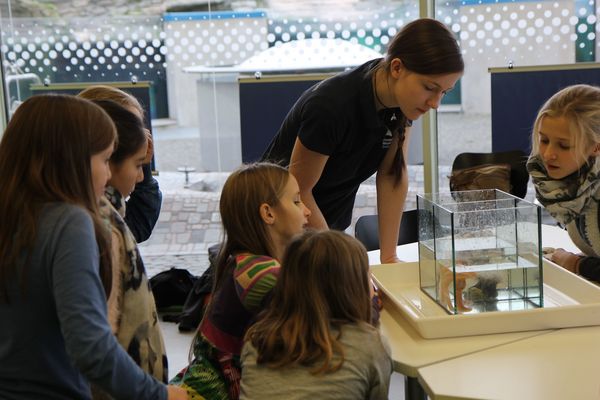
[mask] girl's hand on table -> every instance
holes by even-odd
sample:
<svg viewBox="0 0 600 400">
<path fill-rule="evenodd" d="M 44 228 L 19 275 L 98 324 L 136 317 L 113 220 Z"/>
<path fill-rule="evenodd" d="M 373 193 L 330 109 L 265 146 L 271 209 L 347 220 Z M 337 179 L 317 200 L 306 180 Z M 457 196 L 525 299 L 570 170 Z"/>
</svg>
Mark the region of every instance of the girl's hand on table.
<svg viewBox="0 0 600 400">
<path fill-rule="evenodd" d="M 579 263 L 582 257 L 576 254 L 567 251 L 561 248 L 558 248 L 552 253 L 551 260 L 552 261 L 557 264 L 571 272 L 578 274 L 579 270 Z"/>
</svg>

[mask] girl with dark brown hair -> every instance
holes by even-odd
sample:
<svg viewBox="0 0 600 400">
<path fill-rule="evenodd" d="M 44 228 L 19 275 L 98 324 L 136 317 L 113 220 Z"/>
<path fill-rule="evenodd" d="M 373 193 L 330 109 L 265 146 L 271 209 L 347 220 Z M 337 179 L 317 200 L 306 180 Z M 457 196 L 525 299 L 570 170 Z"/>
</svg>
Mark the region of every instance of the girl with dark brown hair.
<svg viewBox="0 0 600 400">
<path fill-rule="evenodd" d="M 147 152 L 148 142 L 143 123 L 139 117 L 114 101 L 106 100 L 94 100 L 94 104 L 98 105 L 110 116 L 117 130 L 118 143 L 109 159 L 110 177 L 99 201 L 99 210 L 111 232 L 111 249 L 112 269 L 111 292 L 107 299 L 109 323 L 120 344 L 141 369 L 163 382 L 168 382 L 168 364 L 165 346 L 154 299 L 149 283 L 145 267 L 134 236 L 124 220 L 126 213 L 125 201 L 136 185 L 144 179 L 142 167 Z M 93 386 L 93 396 L 95 400 L 108 398 L 104 392 Z"/>
<path fill-rule="evenodd" d="M 139 244 L 149 238 L 159 217 L 162 201 L 162 195 L 157 180 L 152 176 L 151 163 L 154 152 L 153 140 L 149 130 L 143 127 L 146 136 L 147 144 L 147 150 L 142 164 L 143 176 L 142 180 L 136 183 L 135 190 L 129 192 L 126 202 L 128 211 L 123 218 Z M 144 111 L 139 101 L 131 94 L 112 86 L 102 85 L 91 85 L 84 90 L 77 96 L 94 101 L 112 101 L 122 106 L 138 117 L 143 125 L 145 120 Z M 124 144 L 121 151 L 117 149 L 117 154 L 112 156 L 119 158 L 120 154 L 129 147 Z"/>
</svg>

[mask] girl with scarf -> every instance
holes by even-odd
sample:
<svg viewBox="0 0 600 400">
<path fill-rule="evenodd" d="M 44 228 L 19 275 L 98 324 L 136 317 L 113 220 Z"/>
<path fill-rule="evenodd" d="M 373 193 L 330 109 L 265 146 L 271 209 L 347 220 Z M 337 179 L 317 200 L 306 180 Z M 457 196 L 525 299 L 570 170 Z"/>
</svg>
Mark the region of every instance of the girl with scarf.
<svg viewBox="0 0 600 400">
<path fill-rule="evenodd" d="M 148 144 L 147 136 L 141 119 L 136 115 L 117 103 L 109 100 L 95 100 L 94 103 L 98 105 L 110 116 L 116 127 L 118 139 L 118 143 L 109 161 L 110 173 L 108 184 L 100 201 L 100 212 L 111 235 L 112 278 L 110 284 L 110 295 L 107 300 L 108 306 L 108 320 L 118 341 L 138 366 L 161 382 L 167 382 L 168 377 L 167 360 L 164 342 L 158 319 L 154 298 L 151 291 L 143 262 L 140 255 L 135 237 L 124 220 L 125 212 L 125 199 L 133 192 L 135 185 L 145 179 L 142 167 L 145 161 Z M 93 394 L 94 399 L 104 399 L 106 395 L 94 387 Z"/>
<path fill-rule="evenodd" d="M 587 85 L 575 85 L 563 89 L 551 97 L 542 107 L 535 121 L 532 138 L 532 151 L 527 166 L 536 190 L 536 198 L 560 224 L 566 227 L 570 237 L 583 254 L 574 254 L 561 249 L 556 249 L 552 256 L 552 260 L 566 269 L 588 279 L 600 282 L 600 161 L 598 157 L 600 153 L 600 88 Z"/>
<path fill-rule="evenodd" d="M 144 128 L 147 138 L 147 151 L 143 166 L 143 180 L 137 183 L 134 190 L 126 200 L 127 212 L 123 218 L 137 243 L 145 242 L 150 236 L 154 227 L 158 220 L 160 213 L 162 201 L 162 195 L 157 181 L 152 175 L 151 163 L 154 153 L 153 141 L 149 130 Z M 122 106 L 135 115 L 144 123 L 144 110 L 138 100 L 131 94 L 112 86 L 102 85 L 91 85 L 77 95 L 78 97 L 93 101 L 100 100 L 108 100 L 113 101 Z"/>
</svg>

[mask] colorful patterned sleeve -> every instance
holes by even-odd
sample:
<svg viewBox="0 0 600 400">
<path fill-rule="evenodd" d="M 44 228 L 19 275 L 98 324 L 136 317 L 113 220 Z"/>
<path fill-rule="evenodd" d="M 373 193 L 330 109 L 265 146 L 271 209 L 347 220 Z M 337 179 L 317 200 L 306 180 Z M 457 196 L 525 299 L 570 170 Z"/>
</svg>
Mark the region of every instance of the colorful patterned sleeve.
<svg viewBox="0 0 600 400">
<path fill-rule="evenodd" d="M 259 311 L 263 300 L 271 291 L 274 287 L 280 270 L 280 265 L 278 261 L 268 256 L 260 256 L 248 254 L 241 254 L 236 257 L 236 265 L 234 274 L 236 285 L 236 290 L 242 304 L 250 311 Z"/>
</svg>

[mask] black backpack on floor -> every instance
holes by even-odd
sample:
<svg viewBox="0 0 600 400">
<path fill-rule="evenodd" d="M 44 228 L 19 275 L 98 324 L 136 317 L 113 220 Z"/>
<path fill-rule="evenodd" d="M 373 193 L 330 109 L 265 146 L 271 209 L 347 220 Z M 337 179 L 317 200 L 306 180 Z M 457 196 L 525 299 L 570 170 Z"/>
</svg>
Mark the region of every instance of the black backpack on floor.
<svg viewBox="0 0 600 400">
<path fill-rule="evenodd" d="M 208 248 L 209 266 L 199 279 L 196 280 L 184 304 L 182 312 L 179 317 L 179 324 L 178 328 L 180 332 L 187 332 L 195 330 L 198 326 L 203 317 L 212 292 L 215 266 L 218 255 L 221 245 L 217 244 Z"/>
<path fill-rule="evenodd" d="M 171 267 L 169 270 L 163 271 L 150 278 L 150 284 L 154 297 L 157 309 L 160 311 L 164 311 L 168 310 L 175 311 L 181 310 L 184 305 L 189 294 L 198 278 L 193 276 L 188 270 Z"/>
</svg>

